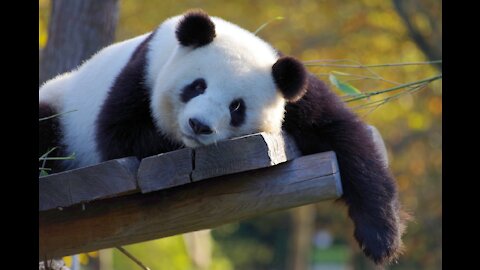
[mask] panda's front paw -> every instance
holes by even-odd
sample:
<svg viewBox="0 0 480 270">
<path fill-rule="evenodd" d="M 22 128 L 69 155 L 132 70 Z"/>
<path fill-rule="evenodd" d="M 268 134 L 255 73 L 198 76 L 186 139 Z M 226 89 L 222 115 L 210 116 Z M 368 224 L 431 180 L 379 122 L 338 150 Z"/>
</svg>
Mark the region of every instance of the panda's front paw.
<svg viewBox="0 0 480 270">
<path fill-rule="evenodd" d="M 377 264 L 383 264 L 393 262 L 402 251 L 402 243 L 401 239 L 402 229 L 401 230 L 402 225 L 397 222 L 395 218 L 388 220 L 375 220 L 370 216 L 366 216 L 361 219 L 356 219 L 354 235 L 365 255 L 371 259 Z"/>
</svg>

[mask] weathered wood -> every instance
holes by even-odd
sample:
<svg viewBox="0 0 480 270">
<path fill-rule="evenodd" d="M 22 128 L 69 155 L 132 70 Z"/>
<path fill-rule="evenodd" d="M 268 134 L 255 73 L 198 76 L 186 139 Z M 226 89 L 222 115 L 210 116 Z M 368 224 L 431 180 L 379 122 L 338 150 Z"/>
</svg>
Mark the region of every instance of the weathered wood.
<svg viewBox="0 0 480 270">
<path fill-rule="evenodd" d="M 278 164 L 302 155 L 297 148 L 292 138 L 286 134 L 275 134 L 259 133 L 219 142 L 215 144 L 193 149 L 184 149 L 143 159 L 140 165 L 138 175 L 138 181 L 140 188 L 143 193 L 164 189 L 185 184 L 190 182 L 267 167 Z"/>
<path fill-rule="evenodd" d="M 134 157 L 128 157 L 101 163 L 97 165 L 81 168 L 54 174 L 39 178 L 39 210 L 42 211 L 59 207 L 66 207 L 78 203 L 90 201 L 95 199 L 106 198 L 139 190 L 136 183 L 136 173 L 139 163 L 138 159 Z"/>
<path fill-rule="evenodd" d="M 194 149 L 187 148 L 146 158 L 141 161 L 140 166 L 137 160 L 133 157 L 106 162 L 92 166 L 51 175 L 40 179 L 40 210 L 46 210 L 58 207 L 65 207 L 78 203 L 108 197 L 117 196 L 137 189 L 135 184 L 138 178 L 138 186 L 143 193 L 169 188 L 212 177 L 236 173 L 271 166 L 299 156 L 300 154 L 291 138 L 287 136 L 261 133 L 221 142 L 217 144 Z M 133 167 L 115 171 L 123 163 L 123 167 L 131 163 Z"/>
<path fill-rule="evenodd" d="M 272 167 L 200 181 L 169 189 L 143 194 L 134 194 L 91 202 L 83 209 L 78 206 L 67 208 L 62 211 L 54 210 L 40 212 L 39 224 L 40 258 L 51 258 L 139 242 L 214 227 L 270 212 L 330 199 L 338 198 L 342 193 L 336 157 L 332 151 L 313 155 L 305 156 Z"/>
<path fill-rule="evenodd" d="M 292 138 L 286 134 L 279 134 L 260 133 L 241 137 L 232 140 L 218 142 L 216 145 L 211 145 L 195 149 L 194 169 L 192 173 L 192 181 L 197 181 L 214 177 L 252 170 L 272 166 L 300 156 L 302 156 Z"/>
<path fill-rule="evenodd" d="M 159 190 L 190 183 L 190 175 L 193 169 L 193 149 L 186 148 L 179 150 L 145 158 L 141 160 L 137 175 L 139 187 L 143 193 Z"/>
<path fill-rule="evenodd" d="M 146 158 L 139 162 L 133 157 L 106 162 L 93 166 L 65 172 L 44 177 L 39 181 L 40 191 L 40 210 L 46 210 L 58 207 L 66 207 L 77 203 L 121 195 L 127 192 L 132 192 L 137 190 L 135 183 L 137 176 L 139 189 L 144 193 L 173 187 L 204 179 L 267 167 L 292 159 L 301 155 L 292 138 L 286 134 L 280 135 L 260 133 L 242 137 L 195 149 L 187 148 Z M 370 126 L 371 133 L 384 162 L 388 167 L 388 159 L 384 143 L 376 127 Z M 126 167 L 116 172 L 116 166 Z"/>
</svg>

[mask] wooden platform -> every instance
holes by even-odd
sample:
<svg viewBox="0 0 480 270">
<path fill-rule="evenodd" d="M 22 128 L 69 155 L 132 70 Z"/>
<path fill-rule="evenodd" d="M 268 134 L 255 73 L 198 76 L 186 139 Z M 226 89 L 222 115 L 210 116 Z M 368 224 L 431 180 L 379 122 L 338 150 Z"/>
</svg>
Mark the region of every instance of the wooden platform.
<svg viewBox="0 0 480 270">
<path fill-rule="evenodd" d="M 112 160 L 96 165 L 39 178 L 40 201 L 39 206 L 40 259 L 69 255 L 160 238 L 177 234 L 215 227 L 270 212 L 340 197 L 342 192 L 337 162 L 333 151 L 306 156 L 301 156 L 292 139 L 287 136 L 259 133 L 195 149 L 183 149 L 146 158 L 140 161 L 133 157 Z"/>
</svg>

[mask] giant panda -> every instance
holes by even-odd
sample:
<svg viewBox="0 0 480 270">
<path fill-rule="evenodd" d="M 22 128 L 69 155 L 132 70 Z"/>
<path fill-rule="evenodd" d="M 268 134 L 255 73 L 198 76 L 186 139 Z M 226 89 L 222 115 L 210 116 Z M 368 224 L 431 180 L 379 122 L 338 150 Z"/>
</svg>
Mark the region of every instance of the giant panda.
<svg viewBox="0 0 480 270">
<path fill-rule="evenodd" d="M 63 115 L 40 122 L 40 155 L 53 146 L 59 146 L 57 155 L 75 153 L 75 159 L 52 164 L 56 171 L 78 168 L 121 157 L 134 156 L 141 158 L 186 147 L 196 147 L 255 132 L 287 132 L 293 137 L 301 152 L 306 155 L 331 150 L 336 151 L 344 193 L 342 199 L 348 207 L 348 213 L 355 226 L 354 235 L 364 253 L 377 264 L 389 263 L 397 257 L 402 249 L 402 236 L 405 226 L 405 220 L 400 205 L 395 181 L 376 149 L 368 128 L 322 81 L 307 71 L 302 63 L 294 57 L 283 55 L 270 45 L 255 35 L 221 18 L 211 17 L 201 10 L 191 10 L 182 15 L 168 19 L 152 32 L 106 47 L 72 71 L 58 76 L 42 85 L 39 92 L 39 117 L 46 117 L 61 113 Z"/>
</svg>

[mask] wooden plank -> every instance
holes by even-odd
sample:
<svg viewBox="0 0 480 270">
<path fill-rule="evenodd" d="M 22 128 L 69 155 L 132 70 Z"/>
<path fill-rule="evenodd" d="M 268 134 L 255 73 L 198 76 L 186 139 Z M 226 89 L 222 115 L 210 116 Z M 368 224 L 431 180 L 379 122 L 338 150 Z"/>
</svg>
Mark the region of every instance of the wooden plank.
<svg viewBox="0 0 480 270">
<path fill-rule="evenodd" d="M 302 157 L 268 168 L 205 180 L 169 189 L 143 194 L 134 194 L 91 202 L 83 209 L 78 206 L 67 208 L 62 211 L 54 210 L 40 212 L 39 223 L 40 258 L 58 257 L 122 245 L 130 244 L 218 226 L 270 212 L 340 197 L 342 193 L 339 173 L 334 152 L 327 152 Z"/>
<path fill-rule="evenodd" d="M 52 209 L 59 207 L 65 207 L 80 203 L 102 198 L 106 198 L 131 192 L 137 191 L 136 178 L 136 173 L 139 163 L 138 159 L 134 157 L 129 157 L 113 160 L 91 166 L 54 174 L 39 178 L 39 210 L 42 211 Z"/>
<path fill-rule="evenodd" d="M 231 140 L 219 142 L 215 145 L 211 145 L 195 149 L 194 169 L 192 173 L 192 181 L 198 181 L 204 179 L 267 167 L 278 164 L 302 155 L 297 148 L 292 138 L 286 134 L 276 134 L 260 133 L 252 135 L 244 136 Z"/>
<path fill-rule="evenodd" d="M 193 150 L 189 148 L 179 150 L 145 158 L 141 161 L 137 175 L 139 187 L 143 193 L 164 189 L 188 183 L 190 183 L 190 175 L 193 169 Z"/>
<path fill-rule="evenodd" d="M 138 181 L 140 189 L 144 193 L 164 189 L 218 176 L 232 174 L 272 166 L 300 156 L 301 154 L 291 137 L 287 135 L 277 134 L 258 133 L 220 142 L 216 144 L 192 149 L 182 149 L 175 151 L 146 158 L 141 161 L 138 173 Z"/>
</svg>

